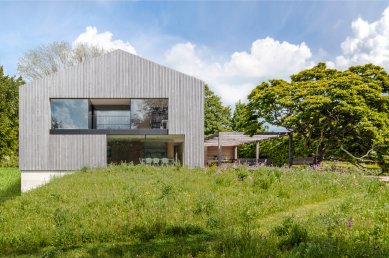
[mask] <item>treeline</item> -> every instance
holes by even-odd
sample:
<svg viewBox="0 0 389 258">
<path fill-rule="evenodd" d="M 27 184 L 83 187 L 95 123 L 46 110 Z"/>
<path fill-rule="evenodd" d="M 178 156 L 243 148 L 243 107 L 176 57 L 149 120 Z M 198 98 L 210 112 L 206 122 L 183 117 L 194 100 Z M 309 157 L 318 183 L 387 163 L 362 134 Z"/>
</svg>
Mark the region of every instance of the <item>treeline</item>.
<svg viewBox="0 0 389 258">
<path fill-rule="evenodd" d="M 294 149 L 296 156 L 302 157 L 307 156 L 314 157 L 315 163 L 320 164 L 323 160 L 332 159 L 350 162 L 361 169 L 370 164 L 376 164 L 380 166 L 383 172 L 387 172 L 389 168 L 389 77 L 384 68 L 371 64 L 360 66 L 354 66 L 344 71 L 327 68 L 324 63 L 320 63 L 314 67 L 292 75 L 290 81 L 276 79 L 264 82 L 254 88 L 248 97 L 248 102 L 245 104 L 238 102 L 232 115 L 230 109 L 223 107 L 223 117 L 213 122 L 224 121 L 217 126 L 206 121 L 206 129 L 215 128 L 226 131 L 233 130 L 242 131 L 250 135 L 263 131 L 266 122 L 272 125 L 284 127 L 294 135 Z M 261 142 L 261 154 L 272 159 L 275 164 L 281 165 L 287 162 L 288 148 L 287 139 L 278 139 Z M 254 157 L 254 150 L 253 144 L 239 147 L 239 154 L 243 157 Z M 212 104 L 207 101 L 214 98 L 206 98 L 206 106 Z M 230 123 L 223 122 L 228 118 L 230 118 Z"/>
<path fill-rule="evenodd" d="M 19 77 L 6 76 L 2 66 L 0 66 L 0 166 L 17 166 L 18 160 L 18 128 L 19 124 L 18 115 L 18 107 L 19 103 L 18 100 L 18 89 L 20 85 L 24 84 L 23 80 Z"/>
</svg>

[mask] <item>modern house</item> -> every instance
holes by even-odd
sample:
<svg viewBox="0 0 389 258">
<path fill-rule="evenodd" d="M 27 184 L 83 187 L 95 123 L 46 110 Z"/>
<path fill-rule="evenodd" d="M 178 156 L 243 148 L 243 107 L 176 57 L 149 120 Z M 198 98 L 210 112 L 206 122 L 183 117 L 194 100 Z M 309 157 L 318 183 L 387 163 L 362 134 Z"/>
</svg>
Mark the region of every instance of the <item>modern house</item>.
<svg viewBox="0 0 389 258">
<path fill-rule="evenodd" d="M 83 167 L 105 167 L 108 163 L 129 162 L 137 163 L 170 164 L 177 162 L 188 167 L 204 167 L 204 82 L 195 78 L 123 51 L 117 50 L 19 87 L 19 96 L 20 100 L 19 113 L 20 124 L 19 131 L 19 166 L 22 173 L 22 191 L 26 191 L 47 182 L 52 176 L 60 176 Z"/>
</svg>

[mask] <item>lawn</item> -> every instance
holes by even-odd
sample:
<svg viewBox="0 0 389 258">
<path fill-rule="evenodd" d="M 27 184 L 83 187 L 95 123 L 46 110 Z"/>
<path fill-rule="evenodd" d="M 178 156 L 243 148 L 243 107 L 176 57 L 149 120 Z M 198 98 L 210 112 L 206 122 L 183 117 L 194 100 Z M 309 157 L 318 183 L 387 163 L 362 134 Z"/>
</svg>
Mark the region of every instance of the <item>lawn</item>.
<svg viewBox="0 0 389 258">
<path fill-rule="evenodd" d="M 294 170 L 271 168 L 262 168 L 255 171 L 248 171 L 243 167 L 218 171 L 216 168 L 191 170 L 177 167 L 157 167 L 122 165 L 104 169 L 86 170 L 54 180 L 45 186 L 4 202 L 0 207 L 0 254 L 4 256 L 69 257 L 182 257 L 335 257 L 346 256 L 353 257 L 364 256 L 389 257 L 389 188 L 384 183 L 352 173 L 341 173 L 298 169 Z"/>
<path fill-rule="evenodd" d="M 20 195 L 20 173 L 19 169 L 15 168 L 0 168 L 0 203 L 4 202 L 4 201 L 15 197 Z"/>
</svg>

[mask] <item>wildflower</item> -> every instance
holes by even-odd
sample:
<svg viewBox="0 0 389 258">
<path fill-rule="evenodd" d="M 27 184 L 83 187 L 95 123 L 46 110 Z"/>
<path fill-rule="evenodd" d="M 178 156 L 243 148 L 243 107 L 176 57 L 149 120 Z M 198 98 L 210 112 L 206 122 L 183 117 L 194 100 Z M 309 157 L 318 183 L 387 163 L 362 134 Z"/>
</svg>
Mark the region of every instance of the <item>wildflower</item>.
<svg viewBox="0 0 389 258">
<path fill-rule="evenodd" d="M 351 217 L 345 222 L 347 223 L 345 223 L 347 227 L 351 228 L 353 224 L 353 221 Z"/>
</svg>

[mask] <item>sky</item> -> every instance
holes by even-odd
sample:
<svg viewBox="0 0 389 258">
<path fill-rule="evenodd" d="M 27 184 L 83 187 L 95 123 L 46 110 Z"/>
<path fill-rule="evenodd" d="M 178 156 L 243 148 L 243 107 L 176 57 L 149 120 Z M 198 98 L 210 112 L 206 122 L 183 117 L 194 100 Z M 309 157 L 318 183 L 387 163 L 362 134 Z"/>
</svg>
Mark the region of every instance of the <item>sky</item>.
<svg viewBox="0 0 389 258">
<path fill-rule="evenodd" d="M 371 63 L 383 66 L 389 71 L 389 1 L 313 1 L 169 1 L 165 2 L 157 1 L 0 1 L 0 64 L 8 75 L 17 75 L 17 60 L 28 51 L 41 45 L 64 40 L 71 44 L 84 43 L 98 46 L 108 50 L 121 49 L 194 76 L 206 82 L 212 90 L 222 98 L 223 103 L 232 107 L 239 100 L 244 101 L 254 87 L 264 81 L 277 78 L 288 79 L 290 75 L 313 66 L 319 62 L 326 62 L 329 67 L 344 69 L 352 65 Z"/>
</svg>

